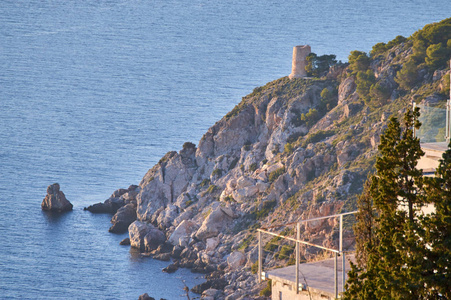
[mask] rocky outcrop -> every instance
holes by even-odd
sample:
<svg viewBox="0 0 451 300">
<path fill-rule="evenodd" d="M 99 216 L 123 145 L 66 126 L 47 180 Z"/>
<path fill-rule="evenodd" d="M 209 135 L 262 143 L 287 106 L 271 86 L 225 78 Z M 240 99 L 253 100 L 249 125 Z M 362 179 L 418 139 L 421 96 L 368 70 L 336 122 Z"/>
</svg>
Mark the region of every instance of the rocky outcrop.
<svg viewBox="0 0 451 300">
<path fill-rule="evenodd" d="M 70 211 L 73 209 L 73 205 L 67 200 L 64 193 L 60 190 L 60 186 L 57 182 L 53 184 L 48 186 L 47 189 L 47 194 L 43 200 L 41 204 L 42 210 L 46 211 L 61 212 Z"/>
<path fill-rule="evenodd" d="M 158 246 L 164 243 L 166 239 L 166 237 L 163 232 L 155 227 L 151 224 L 139 221 L 135 221 L 128 228 L 131 246 L 145 252 L 149 252 L 158 248 Z"/>
<path fill-rule="evenodd" d="M 204 240 L 208 238 L 214 237 L 218 235 L 222 231 L 231 223 L 232 219 L 232 212 L 228 209 L 219 205 L 215 209 L 209 213 L 208 210 L 208 215 L 195 235 L 197 239 Z"/>
<path fill-rule="evenodd" d="M 155 300 L 155 298 L 151 297 L 146 293 L 145 293 L 141 295 L 140 295 L 138 299 L 139 300 Z"/>
<path fill-rule="evenodd" d="M 113 225 L 109 228 L 109 232 L 116 233 L 122 233 L 127 232 L 129 225 L 136 220 L 136 205 L 132 203 L 129 203 L 122 207 L 117 210 L 116 214 L 112 217 L 111 222 Z"/>
<path fill-rule="evenodd" d="M 132 185 L 127 189 L 119 189 L 114 192 L 109 198 L 102 203 L 100 202 L 83 209 L 89 211 L 93 213 L 102 213 L 115 214 L 118 209 L 129 203 L 133 203 L 136 204 L 136 197 L 140 190 L 139 186 Z"/>
<path fill-rule="evenodd" d="M 186 246 L 192 233 L 196 231 L 197 230 L 197 226 L 194 222 L 187 220 L 183 220 L 177 227 L 167 240 L 174 245 L 179 245 Z"/>
<path fill-rule="evenodd" d="M 240 267 L 244 265 L 246 261 L 246 257 L 245 256 L 242 252 L 236 251 L 231 253 L 227 260 L 228 267 L 232 270 L 236 270 Z"/>
</svg>

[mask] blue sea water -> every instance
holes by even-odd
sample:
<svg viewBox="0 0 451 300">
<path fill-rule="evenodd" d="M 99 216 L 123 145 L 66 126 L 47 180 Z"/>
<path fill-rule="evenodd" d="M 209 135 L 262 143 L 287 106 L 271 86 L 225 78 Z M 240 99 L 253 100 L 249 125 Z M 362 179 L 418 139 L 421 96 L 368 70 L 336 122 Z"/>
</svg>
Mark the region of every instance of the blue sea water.
<svg viewBox="0 0 451 300">
<path fill-rule="evenodd" d="M 171 275 L 160 272 L 168 263 L 141 257 L 118 243 L 125 235 L 108 234 L 110 215 L 92 215 L 82 210 L 84 206 L 105 200 L 114 190 L 138 183 L 142 177 L 167 151 L 180 149 L 185 141 L 197 143 L 205 131 L 231 109 L 255 87 L 290 73 L 292 49 L 294 45 L 309 44 L 316 54 L 334 54 L 344 62 L 351 50 L 369 51 L 375 43 L 388 41 L 399 35 L 408 36 L 426 24 L 450 17 L 451 4 L 449 0 L 424 1 L 414 0 L 387 1 L 291 0 L 282 1 L 256 0 L 163 0 L 92 0 L 70 1 L 46 0 L 1 0 L 0 5 L 0 238 L 0 299 L 136 299 L 145 291 L 156 298 L 183 299 L 183 279 L 191 287 L 203 280 L 185 269 Z M 60 216 L 41 212 L 40 205 L 48 185 L 57 181 L 74 206 L 74 211 Z"/>
</svg>

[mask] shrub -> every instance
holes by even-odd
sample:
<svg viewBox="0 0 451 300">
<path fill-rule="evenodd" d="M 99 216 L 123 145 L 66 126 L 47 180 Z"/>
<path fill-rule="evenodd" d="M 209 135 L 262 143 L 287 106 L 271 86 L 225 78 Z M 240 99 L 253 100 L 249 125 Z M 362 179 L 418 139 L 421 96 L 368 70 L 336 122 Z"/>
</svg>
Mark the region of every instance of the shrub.
<svg viewBox="0 0 451 300">
<path fill-rule="evenodd" d="M 294 251 L 294 250 L 293 246 L 285 245 L 284 244 L 278 254 L 278 258 L 281 259 L 288 259 L 290 256 Z"/>
<path fill-rule="evenodd" d="M 258 271 L 258 261 L 256 261 L 253 265 L 252 263 L 251 270 L 252 274 L 256 274 Z"/>
<path fill-rule="evenodd" d="M 441 93 L 446 96 L 448 96 L 450 93 L 450 74 L 446 74 L 444 77 L 442 86 Z"/>
<path fill-rule="evenodd" d="M 338 98 L 334 95 L 338 92 L 335 89 L 335 93 L 330 90 L 331 89 L 325 88 L 324 88 L 321 93 L 320 95 L 321 97 L 321 105 L 320 103 L 321 110 L 325 112 L 330 110 L 337 105 Z"/>
<path fill-rule="evenodd" d="M 370 87 L 370 94 L 371 102 L 372 102 L 378 106 L 381 104 L 386 104 L 387 101 L 390 96 L 390 91 L 387 87 L 382 86 L 379 82 L 374 84 Z"/>
<path fill-rule="evenodd" d="M 261 296 L 270 297 L 272 293 L 272 282 L 273 281 L 269 280 L 267 286 L 268 287 L 266 287 L 260 291 L 260 294 Z"/>
<path fill-rule="evenodd" d="M 249 235 L 248 237 L 241 242 L 238 248 L 238 250 L 245 250 L 250 244 L 253 240 L 254 239 L 253 235 Z"/>
<path fill-rule="evenodd" d="M 236 165 L 238 163 L 239 159 L 238 157 L 237 157 L 233 159 L 228 168 L 229 170 L 233 169 Z"/>
<path fill-rule="evenodd" d="M 252 163 L 249 167 L 249 171 L 252 172 L 254 172 L 257 168 L 257 163 Z"/>
<path fill-rule="evenodd" d="M 210 185 L 210 179 L 205 179 L 198 185 L 202 188 L 206 186 L 209 185 Z"/>
<path fill-rule="evenodd" d="M 218 169 L 213 170 L 212 175 L 212 176 L 216 176 L 221 177 L 222 175 L 222 170 L 218 168 Z"/>
<path fill-rule="evenodd" d="M 441 43 L 437 43 L 439 44 L 433 44 L 429 46 L 426 50 L 426 56 L 425 61 L 428 66 L 433 70 L 440 68 L 440 66 L 445 65 L 448 60 L 448 54 L 450 51 Z"/>
<path fill-rule="evenodd" d="M 301 121 L 305 123 L 307 127 L 310 127 L 314 125 L 319 118 L 320 117 L 318 112 L 316 109 L 312 108 L 310 108 L 308 113 L 304 114 L 301 115 Z"/>
<path fill-rule="evenodd" d="M 322 140 L 335 134 L 335 131 L 331 130 L 323 131 L 325 130 L 320 130 L 318 131 L 307 136 L 307 137 L 301 145 L 301 147 L 305 148 L 308 144 L 312 143 L 316 143 Z"/>
<path fill-rule="evenodd" d="M 194 143 L 190 142 L 185 142 L 183 145 L 183 149 L 192 149 L 196 148 L 196 145 Z"/>
<path fill-rule="evenodd" d="M 232 195 L 228 195 L 230 196 L 226 196 L 224 199 L 225 202 L 235 202 L 235 200 Z"/>
<path fill-rule="evenodd" d="M 249 151 L 251 148 L 251 143 L 252 142 L 248 141 L 244 144 L 243 148 L 245 151 Z"/>
<path fill-rule="evenodd" d="M 286 145 L 285 143 L 284 149 L 284 153 L 288 154 L 288 155 L 292 153 L 293 151 L 293 147 L 291 143 L 287 143 Z"/>
<path fill-rule="evenodd" d="M 211 194 L 218 190 L 220 188 L 215 185 L 210 185 L 207 190 L 207 193 Z"/>
<path fill-rule="evenodd" d="M 270 182 L 274 182 L 277 178 L 285 172 L 285 168 L 283 167 L 280 168 L 272 172 L 268 175 L 268 179 Z"/>
<path fill-rule="evenodd" d="M 417 65 L 413 59 L 409 59 L 403 66 L 401 70 L 397 72 L 397 74 L 395 78 L 395 80 L 403 90 L 409 90 L 415 86 L 418 81 Z"/>
<path fill-rule="evenodd" d="M 277 242 L 282 238 L 278 237 L 274 237 L 264 246 L 264 250 L 268 252 L 273 252 L 278 248 L 278 244 Z"/>
<path fill-rule="evenodd" d="M 371 101 L 370 92 L 371 87 L 375 82 L 375 78 L 374 74 L 371 70 L 368 70 L 364 71 L 360 71 L 357 73 L 356 80 L 356 90 L 360 98 L 361 99 L 365 101 L 367 104 Z"/>
<path fill-rule="evenodd" d="M 267 201 L 263 202 L 262 208 L 259 211 L 258 209 L 254 210 L 252 214 L 254 215 L 257 220 L 263 219 L 264 218 L 269 215 L 269 214 L 274 208 L 277 204 L 276 200 L 270 200 L 272 201 Z"/>
</svg>

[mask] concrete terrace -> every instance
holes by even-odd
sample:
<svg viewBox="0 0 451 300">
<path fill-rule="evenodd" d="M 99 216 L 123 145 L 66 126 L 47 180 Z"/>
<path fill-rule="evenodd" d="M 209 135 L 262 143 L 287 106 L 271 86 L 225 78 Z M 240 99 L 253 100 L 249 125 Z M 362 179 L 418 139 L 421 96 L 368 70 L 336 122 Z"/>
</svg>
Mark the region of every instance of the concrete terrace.
<svg viewBox="0 0 451 300">
<path fill-rule="evenodd" d="M 273 289 L 283 288 L 283 299 L 310 299 L 310 295 L 314 299 L 335 299 L 335 279 L 334 258 L 320 261 L 300 264 L 300 271 L 299 275 L 302 291 L 297 296 L 295 289 L 296 282 L 295 275 L 295 265 L 290 266 L 278 269 L 271 270 L 266 272 L 266 276 L 273 281 Z M 342 292 L 342 273 L 341 258 L 340 256 L 337 266 L 338 293 Z M 346 257 L 346 262 L 345 266 L 346 272 L 351 269 L 349 261 L 354 261 L 355 259 L 354 255 L 350 255 Z M 272 295 L 282 295 L 282 292 L 277 292 Z M 293 294 L 287 292 L 291 290 Z"/>
</svg>

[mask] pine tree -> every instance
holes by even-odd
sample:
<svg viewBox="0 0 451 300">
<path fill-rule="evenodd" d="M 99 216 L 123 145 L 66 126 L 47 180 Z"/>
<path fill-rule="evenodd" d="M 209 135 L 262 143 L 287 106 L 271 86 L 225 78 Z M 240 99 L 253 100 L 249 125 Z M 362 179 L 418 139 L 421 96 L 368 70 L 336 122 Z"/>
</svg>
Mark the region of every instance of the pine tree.
<svg viewBox="0 0 451 300">
<path fill-rule="evenodd" d="M 426 258 L 427 256 L 427 266 L 429 271 L 425 279 L 429 288 L 430 298 L 443 299 L 451 299 L 451 142 L 447 150 L 443 155 L 439 165 L 433 178 L 426 178 L 425 182 L 428 199 L 435 207 L 435 212 L 423 218 L 423 227 L 428 229 L 426 232 L 425 239 L 428 244 Z"/>
<path fill-rule="evenodd" d="M 419 113 L 418 109 L 414 111 L 406 111 L 402 128 L 396 117 L 391 118 L 387 129 L 381 137 L 381 142 L 378 149 L 380 154 L 376 162 L 376 174 L 371 177 L 367 190 L 368 196 L 363 195 L 360 200 L 359 215 L 374 218 L 373 221 L 358 222 L 356 226 L 358 266 L 353 266 L 344 299 L 422 299 L 424 287 L 421 277 L 425 274 L 422 268 L 425 263 L 422 249 L 426 247 L 420 236 L 424 233 L 417 215 L 420 208 L 425 202 L 425 198 L 422 192 L 423 180 L 422 171 L 416 168 L 418 160 L 424 153 L 421 149 L 419 141 L 413 134 L 413 129 L 421 126 L 418 121 Z M 368 204 L 373 201 L 373 207 L 369 209 Z M 372 228 L 368 229 L 368 224 L 372 224 Z"/>
</svg>

